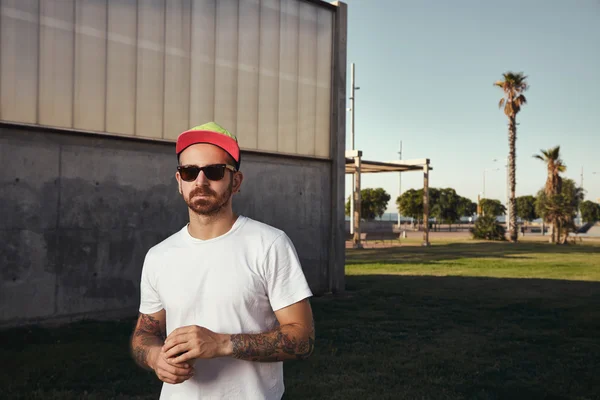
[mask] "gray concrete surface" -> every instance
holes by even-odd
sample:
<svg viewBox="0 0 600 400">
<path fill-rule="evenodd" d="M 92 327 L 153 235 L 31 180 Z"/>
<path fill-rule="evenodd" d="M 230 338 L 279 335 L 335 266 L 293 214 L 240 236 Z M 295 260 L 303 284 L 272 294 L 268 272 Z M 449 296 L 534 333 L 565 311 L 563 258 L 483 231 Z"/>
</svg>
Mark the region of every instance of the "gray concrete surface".
<svg viewBox="0 0 600 400">
<path fill-rule="evenodd" d="M 179 229 L 187 222 L 187 208 L 177 192 L 174 174 L 176 162 L 173 144 L 151 142 L 0 125 L 0 315 L 0 325 L 6 326 L 39 321 L 63 320 L 104 315 L 135 314 L 139 300 L 139 279 L 144 256 L 149 248 Z M 331 245 L 331 163 L 327 161 L 285 158 L 276 156 L 243 153 L 242 167 L 245 177 L 241 192 L 233 201 L 236 212 L 285 230 L 295 244 L 312 290 L 317 294 L 331 291 L 330 261 Z M 343 283 L 343 276 L 334 279 Z"/>
<path fill-rule="evenodd" d="M 585 236 L 592 237 L 600 237 L 600 223 L 597 223 L 594 225 L 587 231 Z"/>
</svg>

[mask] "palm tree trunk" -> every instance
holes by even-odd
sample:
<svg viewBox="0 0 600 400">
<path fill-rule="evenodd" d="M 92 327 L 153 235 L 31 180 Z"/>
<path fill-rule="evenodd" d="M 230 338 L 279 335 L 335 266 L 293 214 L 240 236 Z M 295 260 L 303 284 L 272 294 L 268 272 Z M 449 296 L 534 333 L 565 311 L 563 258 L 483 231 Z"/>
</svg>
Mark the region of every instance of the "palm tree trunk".
<svg viewBox="0 0 600 400">
<path fill-rule="evenodd" d="M 509 117 L 509 174 L 510 202 L 510 219 L 509 224 L 510 240 L 516 243 L 518 239 L 516 207 L 516 132 L 516 117 Z"/>
</svg>

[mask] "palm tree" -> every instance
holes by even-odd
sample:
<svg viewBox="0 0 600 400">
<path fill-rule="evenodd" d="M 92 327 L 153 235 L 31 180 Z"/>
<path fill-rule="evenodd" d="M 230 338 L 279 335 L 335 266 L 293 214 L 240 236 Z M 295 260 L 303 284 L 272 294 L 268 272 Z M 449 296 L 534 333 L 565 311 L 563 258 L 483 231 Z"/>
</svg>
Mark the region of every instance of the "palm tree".
<svg viewBox="0 0 600 400">
<path fill-rule="evenodd" d="M 563 179 L 560 193 L 548 196 L 545 189 L 539 191 L 536 207 L 545 220 L 552 221 L 554 225 L 552 242 L 561 243 L 566 244 L 569 236 L 569 232 L 575 230 L 574 220 L 580 203 L 583 201 L 584 195 L 582 188 L 578 187 L 572 179 Z"/>
<path fill-rule="evenodd" d="M 555 147 L 547 150 L 540 150 L 540 154 L 533 155 L 533 157 L 542 161 L 547 165 L 547 178 L 544 191 L 548 199 L 561 193 L 562 189 L 562 179 L 559 173 L 566 172 L 566 166 L 560 157 L 560 146 Z M 556 243 L 560 238 L 560 221 L 555 213 L 548 213 L 547 216 L 548 221 L 553 225 L 551 241 Z"/>
<path fill-rule="evenodd" d="M 520 111 L 522 106 L 527 103 L 523 92 L 529 88 L 526 77 L 523 73 L 515 73 L 510 71 L 503 74 L 504 80 L 499 80 L 493 84 L 503 90 L 504 96 L 499 103 L 499 108 L 504 107 L 504 112 L 509 120 L 509 161 L 508 159 L 509 168 L 510 206 L 511 212 L 509 226 L 510 238 L 512 242 L 516 242 L 518 237 L 517 226 L 516 201 L 516 141 L 517 129 L 516 116 Z"/>
<path fill-rule="evenodd" d="M 566 166 L 560 157 L 560 145 L 547 150 L 540 150 L 540 154 L 533 155 L 533 157 L 542 161 L 547 164 L 547 172 L 548 174 L 545 187 L 545 191 L 548 196 L 555 195 L 561 193 L 562 187 L 562 179 L 559 174 L 566 171 Z"/>
</svg>

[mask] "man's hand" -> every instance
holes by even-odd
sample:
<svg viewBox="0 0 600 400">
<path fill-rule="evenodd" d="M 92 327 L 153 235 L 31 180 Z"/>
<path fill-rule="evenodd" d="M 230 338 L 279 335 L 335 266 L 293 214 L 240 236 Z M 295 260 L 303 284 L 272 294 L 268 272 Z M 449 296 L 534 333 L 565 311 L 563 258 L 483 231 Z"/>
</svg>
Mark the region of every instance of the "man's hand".
<svg viewBox="0 0 600 400">
<path fill-rule="evenodd" d="M 159 379 L 163 382 L 171 384 L 176 384 L 181 383 L 189 379 L 193 376 L 194 370 L 190 363 L 173 363 L 168 360 L 168 358 L 163 350 L 159 348 L 154 348 L 149 355 L 150 365 Z"/>
<path fill-rule="evenodd" d="M 232 353 L 232 346 L 230 340 L 230 335 L 219 334 L 200 326 L 193 325 L 174 329 L 167 338 L 162 349 L 171 365 L 175 365 L 199 358 L 204 359 L 214 358 L 228 355 Z"/>
</svg>

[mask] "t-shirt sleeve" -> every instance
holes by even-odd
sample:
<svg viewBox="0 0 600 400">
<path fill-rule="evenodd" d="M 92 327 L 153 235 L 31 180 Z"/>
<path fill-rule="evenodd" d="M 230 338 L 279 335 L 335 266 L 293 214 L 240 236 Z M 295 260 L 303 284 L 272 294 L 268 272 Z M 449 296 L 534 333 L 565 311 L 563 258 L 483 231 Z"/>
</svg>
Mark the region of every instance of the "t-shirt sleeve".
<svg viewBox="0 0 600 400">
<path fill-rule="evenodd" d="M 140 287 L 140 298 L 141 296 L 139 312 L 143 314 L 153 314 L 163 309 L 163 305 L 160 299 L 156 285 L 156 280 L 154 276 L 155 269 L 152 266 L 152 256 L 148 253 L 143 264 Z"/>
<path fill-rule="evenodd" d="M 272 309 L 275 311 L 286 307 L 304 299 L 313 296 L 302 269 L 297 253 L 293 244 L 287 235 L 283 233 L 276 239 L 268 250 L 264 264 L 265 269 L 267 293 Z"/>
</svg>

